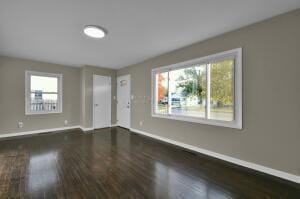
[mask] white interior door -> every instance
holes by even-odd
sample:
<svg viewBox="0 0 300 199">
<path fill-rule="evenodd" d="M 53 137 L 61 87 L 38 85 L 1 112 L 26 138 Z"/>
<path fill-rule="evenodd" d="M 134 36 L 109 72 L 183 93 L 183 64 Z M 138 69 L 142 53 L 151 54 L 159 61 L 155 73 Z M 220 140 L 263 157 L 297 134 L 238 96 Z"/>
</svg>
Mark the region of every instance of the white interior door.
<svg viewBox="0 0 300 199">
<path fill-rule="evenodd" d="M 117 78 L 117 125 L 125 128 L 130 128 L 130 124 L 131 106 L 130 94 L 131 90 L 130 75 L 124 75 L 126 76 L 121 76 Z"/>
<path fill-rule="evenodd" d="M 94 75 L 93 78 L 93 103 L 94 127 L 95 129 L 100 128 L 110 127 L 111 125 L 111 77 L 105 76 Z"/>
</svg>

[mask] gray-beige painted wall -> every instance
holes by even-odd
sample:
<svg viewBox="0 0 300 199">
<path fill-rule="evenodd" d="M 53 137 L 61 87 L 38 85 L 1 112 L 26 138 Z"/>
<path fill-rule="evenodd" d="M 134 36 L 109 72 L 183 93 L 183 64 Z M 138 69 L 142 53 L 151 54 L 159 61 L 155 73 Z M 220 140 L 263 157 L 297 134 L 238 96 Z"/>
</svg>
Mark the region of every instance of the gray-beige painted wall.
<svg viewBox="0 0 300 199">
<path fill-rule="evenodd" d="M 81 103 L 80 96 L 80 72 L 78 68 L 68 67 L 60 65 L 46 63 L 6 57 L 0 57 L 0 130 L 0 134 L 12 133 L 36 130 L 65 127 L 64 121 L 68 120 L 68 126 L 72 126 L 79 125 L 80 117 L 80 110 L 79 108 Z M 29 115 L 25 115 L 25 71 L 28 70 L 51 73 L 63 74 L 63 112 L 59 114 Z M 17 124 L 21 120 L 24 124 L 24 128 L 19 129 Z"/>
<path fill-rule="evenodd" d="M 90 66 L 86 66 L 79 68 L 27 60 L 0 56 L 0 134 L 4 134 L 48 129 L 65 127 L 70 126 L 81 126 L 85 128 L 93 128 L 93 74 L 113 77 L 111 81 L 115 83 L 116 71 L 114 70 Z M 58 114 L 25 115 L 25 71 L 28 70 L 51 73 L 63 74 L 63 112 Z M 116 105 L 114 99 L 112 102 L 112 124 L 116 124 Z M 113 100 L 116 92 L 116 84 L 112 84 L 112 98 Z M 24 128 L 18 128 L 18 122 L 24 122 Z M 66 120 L 68 121 L 68 126 L 63 122 Z"/>
<path fill-rule="evenodd" d="M 132 119 L 131 127 L 153 134 L 240 159 L 298 175 L 300 174 L 300 99 L 300 9 L 293 12 L 216 37 L 151 59 L 119 70 L 118 75 L 130 74 L 132 81 L 132 94 L 136 97 L 132 102 Z M 151 69 L 157 67 L 168 65 L 232 49 L 243 47 L 243 130 L 192 123 L 151 117 Z M 139 121 L 143 121 L 143 126 L 139 125 Z M 143 100 L 146 95 L 147 101 Z"/>
</svg>

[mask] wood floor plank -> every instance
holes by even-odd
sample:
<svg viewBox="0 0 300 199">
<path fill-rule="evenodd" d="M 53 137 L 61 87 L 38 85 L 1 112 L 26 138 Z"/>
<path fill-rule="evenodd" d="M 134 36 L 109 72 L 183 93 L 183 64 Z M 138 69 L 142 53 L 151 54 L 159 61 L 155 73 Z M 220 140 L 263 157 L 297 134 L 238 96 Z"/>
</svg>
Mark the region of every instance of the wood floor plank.
<svg viewBox="0 0 300 199">
<path fill-rule="evenodd" d="M 266 175 L 200 154 L 187 151 L 177 147 L 135 134 L 125 129 L 116 127 L 92 131 L 88 134 L 78 130 L 73 130 L 57 133 L 50 133 L 33 136 L 20 137 L 12 139 L 0 140 L 0 198 L 99 198 L 163 198 L 216 198 L 220 199 L 241 198 L 300 198 L 300 189 L 299 185 L 277 178 Z"/>
</svg>

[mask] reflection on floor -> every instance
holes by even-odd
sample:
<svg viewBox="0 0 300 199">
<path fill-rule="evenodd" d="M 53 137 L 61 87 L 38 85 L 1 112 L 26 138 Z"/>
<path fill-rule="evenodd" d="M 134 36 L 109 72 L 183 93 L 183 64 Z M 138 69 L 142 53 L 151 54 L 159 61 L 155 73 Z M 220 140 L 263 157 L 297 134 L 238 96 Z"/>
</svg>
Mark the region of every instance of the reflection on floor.
<svg viewBox="0 0 300 199">
<path fill-rule="evenodd" d="M 200 154 L 196 155 L 157 141 L 137 135 L 121 128 L 108 128 L 83 134 L 80 130 L 72 130 L 67 132 L 53 133 L 7 140 L 0 140 L 0 198 L 137 198 L 250 198 L 300 198 L 300 189 L 298 185 L 250 171 Z"/>
</svg>

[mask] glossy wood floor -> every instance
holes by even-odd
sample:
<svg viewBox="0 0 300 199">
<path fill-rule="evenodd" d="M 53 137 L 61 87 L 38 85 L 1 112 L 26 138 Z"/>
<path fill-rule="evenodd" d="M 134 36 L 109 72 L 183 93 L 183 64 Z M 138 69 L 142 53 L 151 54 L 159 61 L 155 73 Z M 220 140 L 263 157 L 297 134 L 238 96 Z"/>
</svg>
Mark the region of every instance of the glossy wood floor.
<svg viewBox="0 0 300 199">
<path fill-rule="evenodd" d="M 107 129 L 97 130 L 92 133 L 83 133 L 79 130 L 73 130 L 66 132 L 52 133 L 35 136 L 16 138 L 8 140 L 0 140 L 0 198 L 92 198 L 139 198 L 159 198 L 163 199 L 172 198 L 218 198 L 300 198 L 300 186 L 244 169 L 203 155 L 191 153 L 155 140 L 140 136 L 121 128 L 109 128 Z"/>
</svg>

